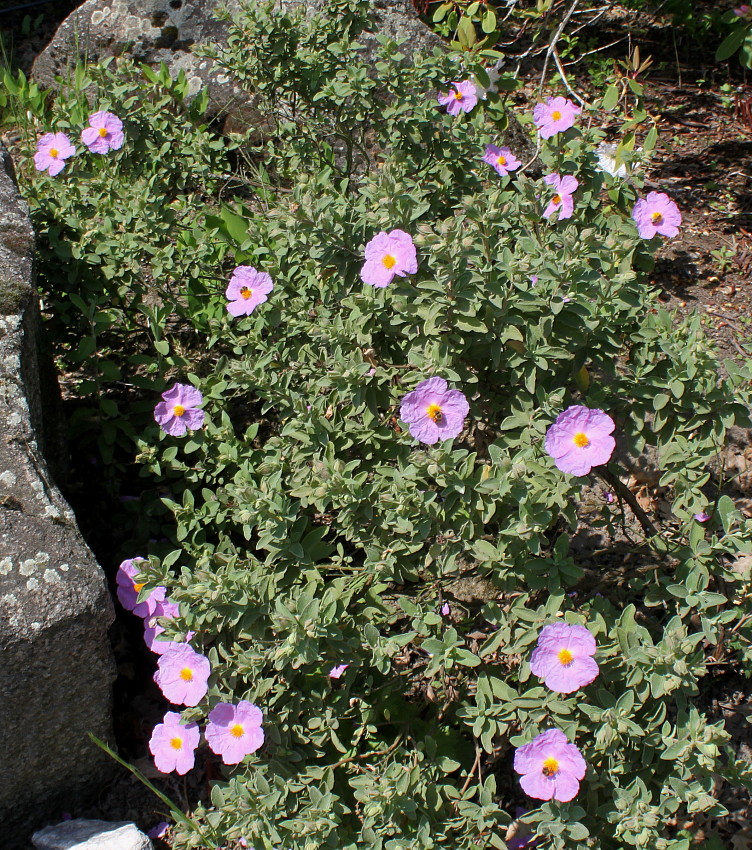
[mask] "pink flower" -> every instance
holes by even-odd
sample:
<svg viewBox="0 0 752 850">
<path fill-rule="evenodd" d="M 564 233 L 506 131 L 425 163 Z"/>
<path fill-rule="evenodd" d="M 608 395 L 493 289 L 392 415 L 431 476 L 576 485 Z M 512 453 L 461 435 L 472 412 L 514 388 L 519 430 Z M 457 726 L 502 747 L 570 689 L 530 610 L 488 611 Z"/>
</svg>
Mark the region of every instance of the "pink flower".
<svg viewBox="0 0 752 850">
<path fill-rule="evenodd" d="M 158 640 L 158 636 L 164 632 L 164 627 L 158 622 L 159 618 L 168 619 L 173 619 L 179 615 L 179 605 L 165 598 L 156 602 L 152 610 L 144 621 L 144 639 L 147 646 L 154 654 L 162 655 L 170 649 L 184 644 L 170 640 Z M 186 643 L 196 634 L 193 632 L 187 632 L 185 641 Z"/>
<path fill-rule="evenodd" d="M 63 133 L 46 133 L 37 141 L 37 150 L 34 156 L 35 167 L 39 171 L 47 171 L 50 176 L 54 176 L 61 172 L 65 166 L 65 159 L 75 155 L 76 151 L 67 135 Z"/>
<path fill-rule="evenodd" d="M 446 602 L 441 606 L 441 607 L 440 611 L 441 615 L 446 617 L 450 615 L 451 611 L 450 605 Z"/>
<path fill-rule="evenodd" d="M 555 193 L 549 202 L 543 214 L 544 218 L 548 219 L 558 210 L 558 219 L 561 220 L 569 218 L 573 215 L 574 204 L 572 195 L 579 185 L 578 180 L 572 176 L 567 176 L 561 177 L 557 172 L 544 176 L 544 182 L 554 188 Z"/>
<path fill-rule="evenodd" d="M 475 84 L 470 79 L 459 82 L 452 83 L 453 90 L 447 92 L 443 92 L 438 95 L 438 101 L 440 105 L 447 107 L 447 113 L 456 116 L 462 111 L 468 113 L 474 108 L 478 101 L 478 97 Z"/>
<path fill-rule="evenodd" d="M 677 236 L 682 222 L 682 216 L 676 204 L 664 193 L 651 191 L 645 199 L 640 199 L 633 208 L 632 217 L 637 225 L 639 236 L 644 239 L 649 239 L 658 234 L 671 238 Z"/>
<path fill-rule="evenodd" d="M 162 394 L 163 401 L 157 404 L 154 411 L 154 418 L 164 431 L 173 436 L 183 436 L 188 428 L 195 430 L 203 426 L 205 414 L 203 410 L 198 409 L 203 400 L 201 393 L 195 387 L 178 383 Z"/>
<path fill-rule="evenodd" d="M 341 664 L 333 667 L 329 672 L 329 677 L 335 679 L 339 679 L 343 675 L 345 671 L 349 666 L 349 664 Z"/>
<path fill-rule="evenodd" d="M 160 601 L 164 600 L 167 590 L 161 586 L 155 588 L 139 603 L 138 596 L 144 586 L 144 583 L 135 583 L 135 579 L 140 572 L 138 562 L 145 562 L 143 558 L 138 558 L 128 559 L 121 563 L 116 574 L 117 597 L 125 609 L 133 612 L 136 616 L 145 617 L 149 616 Z"/>
<path fill-rule="evenodd" d="M 579 476 L 588 474 L 592 467 L 607 463 L 615 449 L 615 441 L 611 434 L 615 427 L 613 420 L 603 411 L 579 405 L 575 405 L 562 412 L 548 429 L 545 438 L 545 450 L 555 461 L 557 468 L 564 472 Z"/>
<path fill-rule="evenodd" d="M 516 750 L 514 758 L 514 770 L 521 775 L 520 783 L 523 789 L 530 797 L 543 800 L 553 799 L 563 803 L 573 799 L 579 791 L 579 781 L 584 778 L 587 766 L 577 747 L 569 742 L 564 734 L 559 729 L 550 729 Z"/>
<path fill-rule="evenodd" d="M 506 841 L 507 850 L 530 850 L 537 845 L 538 839 L 533 835 L 529 835 L 525 836 L 515 836 Z"/>
<path fill-rule="evenodd" d="M 535 106 L 533 113 L 534 121 L 542 138 L 547 139 L 560 132 L 567 130 L 573 126 L 577 115 L 581 112 L 580 108 L 566 98 L 560 97 L 549 97 L 545 103 L 540 103 Z"/>
<path fill-rule="evenodd" d="M 247 701 L 241 701 L 236 705 L 220 703 L 214 707 L 208 716 L 208 723 L 205 730 L 205 736 L 211 750 L 222 757 L 224 764 L 237 764 L 247 755 L 259 749 L 264 741 L 264 733 L 261 727 L 263 719 L 261 709 Z"/>
<path fill-rule="evenodd" d="M 748 20 L 752 20 L 752 7 L 746 4 L 742 4 L 740 7 L 733 9 L 733 14 L 740 18 L 744 18 Z"/>
<path fill-rule="evenodd" d="M 228 299 L 227 310 L 233 316 L 250 315 L 256 307 L 267 300 L 267 296 L 273 287 L 273 282 L 269 274 L 260 272 L 249 266 L 241 265 L 234 269 L 225 294 Z"/>
<path fill-rule="evenodd" d="M 211 670 L 209 660 L 187 644 L 183 644 L 169 649 L 159 658 L 157 670 L 153 677 L 167 699 L 175 705 L 196 706 L 206 694 L 208 689 L 208 678 Z"/>
<path fill-rule="evenodd" d="M 486 147 L 485 152 L 483 157 L 483 161 L 489 164 L 502 176 L 507 176 L 510 171 L 514 171 L 521 166 L 521 162 L 513 155 L 508 147 L 504 147 L 500 148 L 491 144 Z"/>
<path fill-rule="evenodd" d="M 105 154 L 112 150 L 120 149 L 124 143 L 123 122 L 111 112 L 99 111 L 89 115 L 89 126 L 82 131 L 81 137 L 83 142 L 92 153 Z"/>
<path fill-rule="evenodd" d="M 530 665 L 532 673 L 542 679 L 547 687 L 553 691 L 566 694 L 571 693 L 593 682 L 599 673 L 599 666 L 592 657 L 596 650 L 596 642 L 589 630 L 583 626 L 557 622 L 544 627 L 539 635 L 537 645 L 531 656 Z"/>
<path fill-rule="evenodd" d="M 157 824 L 153 827 L 147 832 L 147 837 L 152 838 L 160 838 L 164 837 L 168 830 L 170 825 L 168 822 L 162 821 Z"/>
<path fill-rule="evenodd" d="M 395 275 L 404 276 L 417 272 L 418 265 L 416 249 L 411 236 L 398 228 L 387 233 L 382 231 L 375 235 L 367 244 L 365 248 L 365 262 L 361 270 L 360 276 L 363 282 L 379 288 L 386 287 L 393 279 Z"/>
<path fill-rule="evenodd" d="M 705 523 L 710 519 L 710 515 L 709 515 L 704 511 L 693 515 L 693 518 L 697 521 L 701 523 Z"/>
<path fill-rule="evenodd" d="M 410 434 L 416 439 L 430 445 L 442 440 L 452 439 L 460 434 L 464 426 L 464 421 L 469 411 L 468 401 L 461 391 L 454 389 L 449 389 L 446 380 L 440 377 L 433 377 L 418 384 L 416 388 L 403 398 L 400 408 L 400 418 L 408 424 Z"/>
<path fill-rule="evenodd" d="M 165 715 L 162 723 L 155 726 L 149 744 L 149 749 L 154 757 L 155 765 L 160 772 L 167 773 L 174 771 L 182 775 L 186 773 L 193 768 L 195 760 L 194 752 L 199 743 L 200 733 L 198 725 L 194 722 L 183 724 L 180 713 L 168 711 Z"/>
</svg>

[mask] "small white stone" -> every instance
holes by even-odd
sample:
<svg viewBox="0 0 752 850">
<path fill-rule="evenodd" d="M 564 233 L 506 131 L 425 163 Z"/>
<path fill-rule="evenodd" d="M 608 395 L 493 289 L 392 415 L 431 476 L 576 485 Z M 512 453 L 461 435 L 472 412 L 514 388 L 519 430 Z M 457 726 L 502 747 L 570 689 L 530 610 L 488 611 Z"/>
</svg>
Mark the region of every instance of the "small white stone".
<svg viewBox="0 0 752 850">
<path fill-rule="evenodd" d="M 153 850 L 153 846 L 149 838 L 139 831 L 133 823 L 119 823 L 95 820 L 77 819 L 63 822 L 57 825 L 48 827 L 35 833 L 32 837 L 32 843 L 37 850 Z"/>
<path fill-rule="evenodd" d="M 8 556 L 0 560 L 0 575 L 5 575 L 9 574 L 12 569 L 13 565 L 11 560 Z"/>
<path fill-rule="evenodd" d="M 29 578 L 26 583 L 26 588 L 31 591 L 39 589 L 39 581 L 35 578 Z"/>
<path fill-rule="evenodd" d="M 47 569 L 45 572 L 43 577 L 45 582 L 50 583 L 60 583 L 61 579 L 57 572 L 52 569 Z"/>
</svg>

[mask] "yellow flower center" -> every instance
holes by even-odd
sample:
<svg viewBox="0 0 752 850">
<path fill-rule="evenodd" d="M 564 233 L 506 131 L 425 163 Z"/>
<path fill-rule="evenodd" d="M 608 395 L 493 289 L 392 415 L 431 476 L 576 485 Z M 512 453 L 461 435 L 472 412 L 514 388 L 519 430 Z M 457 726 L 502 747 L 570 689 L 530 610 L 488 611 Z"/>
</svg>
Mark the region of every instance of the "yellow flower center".
<svg viewBox="0 0 752 850">
<path fill-rule="evenodd" d="M 134 589 L 138 594 L 145 585 L 145 583 L 134 583 Z"/>
<path fill-rule="evenodd" d="M 456 90 L 454 95 L 455 99 L 460 100 L 465 96 L 458 90 Z"/>
<path fill-rule="evenodd" d="M 556 110 L 551 113 L 551 116 L 554 121 L 558 121 L 561 120 L 562 116 L 561 112 L 557 110 Z"/>
<path fill-rule="evenodd" d="M 178 404 L 173 407 L 173 414 L 178 417 L 182 417 L 185 414 L 186 410 L 183 405 Z"/>
<path fill-rule="evenodd" d="M 99 136 L 103 138 L 107 136 L 108 130 L 104 127 L 99 127 L 98 132 Z"/>
<path fill-rule="evenodd" d="M 178 750 L 182 749 L 183 743 L 183 739 L 177 736 L 170 739 L 170 745 L 173 749 Z"/>
<path fill-rule="evenodd" d="M 434 403 L 429 405 L 426 409 L 426 415 L 437 424 L 441 419 L 443 415 L 441 407 L 437 404 Z"/>
<path fill-rule="evenodd" d="M 54 158 L 56 158 L 59 154 L 59 150 L 56 148 L 52 148 L 49 150 L 49 154 Z"/>
<path fill-rule="evenodd" d="M 554 195 L 552 201 L 555 205 L 559 205 L 561 202 L 561 197 L 559 194 L 555 194 L 557 195 Z"/>
<path fill-rule="evenodd" d="M 252 291 L 249 287 L 245 287 L 241 288 L 240 293 L 241 297 L 246 300 L 250 298 L 252 295 Z"/>
<path fill-rule="evenodd" d="M 237 738 L 242 738 L 245 732 L 243 724 L 236 723 L 230 727 L 230 731 L 231 735 Z"/>
<path fill-rule="evenodd" d="M 396 259 L 392 254 L 388 254 L 383 257 L 382 264 L 388 269 L 392 269 L 396 264 Z"/>
<path fill-rule="evenodd" d="M 663 217 L 662 212 L 656 211 L 651 214 L 651 219 L 655 224 L 659 224 L 663 221 Z"/>
<path fill-rule="evenodd" d="M 557 774 L 559 770 L 559 764 L 558 760 L 552 757 L 548 757 L 543 763 L 542 772 L 544 776 L 551 777 Z"/>
<path fill-rule="evenodd" d="M 572 652 L 569 649 L 565 648 L 560 650 L 557 654 L 557 658 L 562 665 L 566 666 L 572 663 L 574 659 Z"/>
<path fill-rule="evenodd" d="M 506 165 L 507 160 L 505 156 L 501 155 L 499 155 L 497 159 L 497 164 L 501 165 L 502 166 Z"/>
<path fill-rule="evenodd" d="M 191 668 L 185 667 L 180 672 L 180 678 L 187 682 L 192 682 L 194 677 L 194 673 Z"/>
<path fill-rule="evenodd" d="M 572 441 L 576 446 L 582 448 L 586 447 L 590 445 L 590 441 L 586 434 L 582 432 L 578 432 L 573 435 Z"/>
</svg>

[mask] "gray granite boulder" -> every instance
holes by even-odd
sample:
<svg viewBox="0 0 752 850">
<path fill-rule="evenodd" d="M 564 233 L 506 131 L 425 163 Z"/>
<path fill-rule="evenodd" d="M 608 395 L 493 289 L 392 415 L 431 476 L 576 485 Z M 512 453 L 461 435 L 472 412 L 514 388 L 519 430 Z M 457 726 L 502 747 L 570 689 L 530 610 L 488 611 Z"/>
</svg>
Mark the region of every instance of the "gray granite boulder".
<svg viewBox="0 0 752 850">
<path fill-rule="evenodd" d="M 87 731 L 111 739 L 111 683 L 115 673 L 107 631 L 114 616 L 103 574 L 80 535 L 74 518 L 52 479 L 43 452 L 57 445 L 56 429 L 50 426 L 49 410 L 57 423 L 56 386 L 43 376 L 45 361 L 40 345 L 41 323 L 33 276 L 33 233 L 26 207 L 17 192 L 10 156 L 0 145 L 0 420 L 4 424 L 0 438 L 0 764 L 5 765 L 0 791 L 0 846 L 5 850 L 26 849 L 30 830 L 64 807 L 96 790 L 103 776 L 111 770 L 111 760 L 89 741 Z"/>
<path fill-rule="evenodd" d="M 35 850 L 152 850 L 153 846 L 149 838 L 137 829 L 135 824 L 127 822 L 111 822 L 96 820 L 77 819 L 63 822 L 43 829 L 33 835 L 32 840 Z"/>
<path fill-rule="evenodd" d="M 196 47 L 223 44 L 227 39 L 227 24 L 216 18 L 215 11 L 225 7 L 233 14 L 238 14 L 237 0 L 87 0 L 61 24 L 51 42 L 33 63 L 32 76 L 42 87 L 56 87 L 56 77 L 67 78 L 80 58 L 92 63 L 105 58 L 127 55 L 140 62 L 156 65 L 165 62 L 174 78 L 182 70 L 187 76 L 191 96 L 207 86 L 209 96 L 209 113 L 213 116 L 240 108 L 249 121 L 254 119 L 253 106 L 247 95 L 232 85 L 227 76 L 208 59 L 198 56 L 194 51 Z"/>
<path fill-rule="evenodd" d="M 226 42 L 228 33 L 226 21 L 216 18 L 216 11 L 226 9 L 233 18 L 241 13 L 239 0 L 88 0 L 63 21 L 51 42 L 35 61 L 31 75 L 42 87 L 54 87 L 56 76 L 66 77 L 80 58 L 92 62 L 107 57 L 116 57 L 126 54 L 139 61 L 154 64 L 166 62 L 174 76 L 182 70 L 186 73 L 192 93 L 208 85 L 213 112 L 228 108 L 239 96 L 225 75 L 208 60 L 194 54 L 194 48 L 209 45 L 220 45 Z M 373 0 L 376 29 L 395 38 L 407 39 L 407 51 L 430 49 L 443 43 L 418 18 L 409 0 Z M 311 12 L 327 8 L 325 0 L 281 0 L 281 7 L 291 10 L 300 6 Z"/>
<path fill-rule="evenodd" d="M 82 57 L 90 61 L 127 54 L 139 61 L 154 64 L 165 62 L 173 76 L 184 70 L 189 82 L 189 92 L 194 94 L 206 86 L 209 97 L 209 115 L 227 117 L 226 130 L 256 129 L 262 133 L 266 123 L 254 96 L 235 86 L 224 71 L 207 58 L 196 54 L 195 47 L 220 46 L 227 42 L 228 31 L 226 22 L 217 19 L 215 12 L 225 8 L 233 18 L 240 14 L 240 0 L 87 0 L 62 23 L 51 42 L 34 63 L 31 76 L 43 87 L 54 87 L 56 76 L 65 77 Z M 371 0 L 374 18 L 374 31 L 405 42 L 401 50 L 409 56 L 442 47 L 445 43 L 419 19 L 411 0 Z M 512 115 L 503 138 L 525 162 L 533 156 L 534 144 Z M 279 0 L 281 9 L 303 8 L 309 13 L 327 10 L 327 0 Z M 360 38 L 368 50 L 375 42 L 372 35 L 366 33 Z"/>
</svg>

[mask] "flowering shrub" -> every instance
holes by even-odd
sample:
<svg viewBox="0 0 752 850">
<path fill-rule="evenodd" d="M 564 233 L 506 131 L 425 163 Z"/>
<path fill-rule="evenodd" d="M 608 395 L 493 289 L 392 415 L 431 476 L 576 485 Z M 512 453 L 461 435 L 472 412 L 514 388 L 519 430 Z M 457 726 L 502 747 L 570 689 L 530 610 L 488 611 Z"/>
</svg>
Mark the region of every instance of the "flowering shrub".
<svg viewBox="0 0 752 850">
<path fill-rule="evenodd" d="M 26 193 L 39 242 L 38 279 L 55 357 L 80 378 L 74 388 L 81 401 L 69 429 L 81 448 L 98 454 L 112 470 L 113 457 L 133 452 L 133 436 L 143 425 L 121 409 L 125 385 L 149 392 L 149 397 L 135 404 L 142 417 L 151 417 L 153 395 L 167 389 L 166 372 L 187 366 L 181 352 L 198 332 L 205 338 L 213 316 L 222 314 L 222 305 L 208 300 L 210 270 L 222 261 L 227 245 L 206 235 L 207 202 L 227 177 L 224 153 L 233 146 L 208 131 L 205 121 L 206 97 L 199 96 L 187 104 L 188 84 L 185 74 L 172 81 L 167 70 L 139 69 L 120 59 L 117 73 L 109 68 L 78 69 L 56 98 L 46 98 L 20 74 L 15 82 L 6 71 L 3 82 L 12 95 L 7 121 L 25 128 L 28 138 L 25 159 L 22 150 L 15 158 L 21 177 L 29 180 Z M 57 164 L 47 162 L 44 141 L 51 136 L 82 140 L 82 144 L 58 144 Z M 92 113 L 92 91 L 97 90 L 97 110 Z M 169 316 L 177 333 L 165 333 Z M 41 165 L 47 174 L 30 174 Z M 190 326 L 180 321 L 190 315 Z"/>
<path fill-rule="evenodd" d="M 524 167 L 488 169 L 488 147 L 517 155 L 498 94 L 456 110 L 436 99 L 484 71 L 441 54 L 407 60 L 392 40 L 368 39 L 370 57 L 359 43 L 367 2 L 331 0 L 329 17 L 279 13 L 268 3 L 249 7 L 221 57 L 229 74 L 256 93 L 274 128 L 274 138 L 247 154 L 250 193 L 210 212 L 182 255 L 186 268 L 201 259 L 205 298 L 194 318 L 195 279 L 169 305 L 194 327 L 196 343 L 169 364 L 173 386 L 142 431 L 141 458 L 172 492 L 164 501 L 175 516 L 175 550 L 165 557 L 131 561 L 119 581 L 129 604 L 144 604 L 172 646 L 159 656 L 158 682 L 169 700 L 189 707 L 158 725 L 151 747 L 158 766 L 183 772 L 193 756 L 198 725 L 224 774 L 192 817 L 205 836 L 176 825 L 176 848 L 229 844 L 297 850 L 521 847 L 687 850 L 671 823 L 695 813 L 720 814 L 719 781 L 752 787 L 752 771 L 727 748 L 727 732 L 703 714 L 703 677 L 726 628 L 750 640 L 748 580 L 732 566 L 737 553 L 751 551 L 750 528 L 710 476 L 729 425 L 747 420 L 746 374 L 730 363 L 723 378 L 696 318 L 681 323 L 660 308 L 644 277 L 664 236 L 641 235 L 632 214 L 644 194 L 638 160 L 628 181 L 600 169 L 598 147 L 606 135 L 556 97 L 541 110 L 520 116 L 540 142 L 541 178 Z M 569 547 L 588 489 L 605 478 L 617 499 L 600 501 L 601 525 L 616 536 L 624 501 L 641 510 L 624 483 L 643 450 L 651 448 L 670 513 L 631 529 L 630 560 L 616 545 L 602 560 Z M 547 217 L 552 187 L 570 199 Z M 163 326 L 166 351 L 178 343 Z"/>
</svg>

